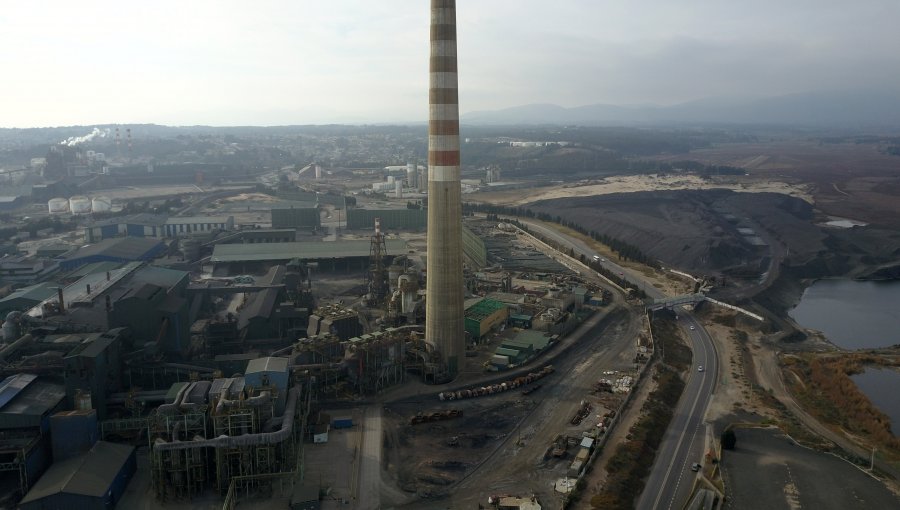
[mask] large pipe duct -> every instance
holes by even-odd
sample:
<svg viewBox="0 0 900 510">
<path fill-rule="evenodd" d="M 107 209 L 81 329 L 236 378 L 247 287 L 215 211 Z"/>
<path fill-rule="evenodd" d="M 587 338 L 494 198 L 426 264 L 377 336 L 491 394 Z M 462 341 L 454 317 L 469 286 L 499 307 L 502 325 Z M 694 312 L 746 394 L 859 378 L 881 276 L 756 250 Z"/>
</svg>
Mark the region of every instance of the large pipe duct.
<svg viewBox="0 0 900 510">
<path fill-rule="evenodd" d="M 268 445 L 278 444 L 286 440 L 292 432 L 294 423 L 294 416 L 300 392 L 300 386 L 294 386 L 289 390 L 287 406 L 285 411 L 281 418 L 281 426 L 278 431 L 253 434 L 246 434 L 238 436 L 221 436 L 217 438 L 197 441 L 181 441 L 165 442 L 159 438 L 152 447 L 159 451 L 207 447 L 222 448 L 229 448 L 245 446 Z"/>
<path fill-rule="evenodd" d="M 431 0 L 428 165 L 427 273 L 426 300 L 426 324 L 425 339 L 441 356 L 450 378 L 456 377 L 464 356 L 463 285 L 461 225 L 461 201 L 456 26 L 455 0 Z"/>
<path fill-rule="evenodd" d="M 34 340 L 31 334 L 25 334 L 13 343 L 7 345 L 6 348 L 0 351 L 0 362 L 4 362 L 8 357 L 14 353 L 20 348 L 29 344 Z"/>
</svg>

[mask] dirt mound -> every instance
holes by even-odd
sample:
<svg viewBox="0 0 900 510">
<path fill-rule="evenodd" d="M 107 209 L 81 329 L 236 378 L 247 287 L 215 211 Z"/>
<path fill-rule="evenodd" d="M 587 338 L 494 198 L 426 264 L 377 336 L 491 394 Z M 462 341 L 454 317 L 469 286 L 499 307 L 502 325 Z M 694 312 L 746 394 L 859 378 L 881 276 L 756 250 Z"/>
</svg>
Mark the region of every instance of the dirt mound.
<svg viewBox="0 0 900 510">
<path fill-rule="evenodd" d="M 698 273 L 717 272 L 739 278 L 756 279 L 767 269 L 769 253 L 765 229 L 797 239 L 797 253 L 814 253 L 821 245 L 822 232 L 812 222 L 813 215 L 812 206 L 800 199 L 776 193 L 738 193 L 727 190 L 671 190 L 614 194 L 540 201 L 528 205 L 533 210 L 543 212 L 638 247 L 647 255 L 671 266 Z"/>
</svg>

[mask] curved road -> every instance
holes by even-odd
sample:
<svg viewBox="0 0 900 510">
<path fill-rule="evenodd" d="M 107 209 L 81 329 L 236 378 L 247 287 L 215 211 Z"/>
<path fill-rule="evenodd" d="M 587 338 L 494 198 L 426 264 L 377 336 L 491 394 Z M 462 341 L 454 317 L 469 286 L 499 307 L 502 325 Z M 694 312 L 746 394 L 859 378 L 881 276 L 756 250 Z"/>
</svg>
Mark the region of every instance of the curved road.
<svg viewBox="0 0 900 510">
<path fill-rule="evenodd" d="M 656 456 L 652 470 L 637 505 L 638 509 L 680 509 L 687 503 L 695 476 L 690 467 L 695 461 L 702 464 L 705 436 L 704 417 L 718 377 L 718 359 L 710 336 L 698 321 L 687 311 L 679 311 L 679 321 L 689 335 L 693 356 L 693 368 L 690 372 L 685 388 Z M 530 230 L 573 249 L 577 255 L 582 253 L 588 259 L 600 255 L 581 242 L 540 223 L 519 218 L 520 221 L 528 225 Z M 666 297 L 663 293 L 640 276 L 608 260 L 599 263 L 644 290 L 648 297 L 655 299 Z M 697 371 L 701 364 L 704 368 L 703 372 Z"/>
</svg>

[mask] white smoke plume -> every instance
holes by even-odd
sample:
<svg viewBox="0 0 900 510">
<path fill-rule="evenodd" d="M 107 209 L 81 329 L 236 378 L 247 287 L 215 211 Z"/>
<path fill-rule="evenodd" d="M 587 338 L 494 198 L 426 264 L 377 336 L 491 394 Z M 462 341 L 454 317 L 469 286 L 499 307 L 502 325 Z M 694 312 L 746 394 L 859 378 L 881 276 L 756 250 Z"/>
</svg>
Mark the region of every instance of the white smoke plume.
<svg viewBox="0 0 900 510">
<path fill-rule="evenodd" d="M 78 137 L 70 137 L 60 142 L 61 145 L 69 146 L 70 147 L 75 146 L 81 143 L 87 142 L 97 137 L 104 138 L 110 134 L 110 128 L 101 129 L 94 127 L 92 132 L 86 135 Z"/>
</svg>

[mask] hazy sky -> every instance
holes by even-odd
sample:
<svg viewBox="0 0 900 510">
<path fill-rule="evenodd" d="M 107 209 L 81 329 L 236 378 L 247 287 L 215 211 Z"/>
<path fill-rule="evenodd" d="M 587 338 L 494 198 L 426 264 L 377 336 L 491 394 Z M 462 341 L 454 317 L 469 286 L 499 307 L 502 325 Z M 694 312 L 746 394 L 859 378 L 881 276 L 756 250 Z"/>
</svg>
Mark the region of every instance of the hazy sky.
<svg viewBox="0 0 900 510">
<path fill-rule="evenodd" d="M 32 2 L 5 2 L 0 13 L 0 127 L 23 127 L 105 123 L 137 123 L 239 125 L 422 121 L 427 115 L 428 0 L 224 0 L 80 1 L 40 0 Z M 590 104 L 670 104 L 712 96 L 764 96 L 806 91 L 860 88 L 900 88 L 900 2 L 896 0 L 676 0 L 457 0 L 461 112 L 539 103 L 575 106 Z"/>
</svg>

